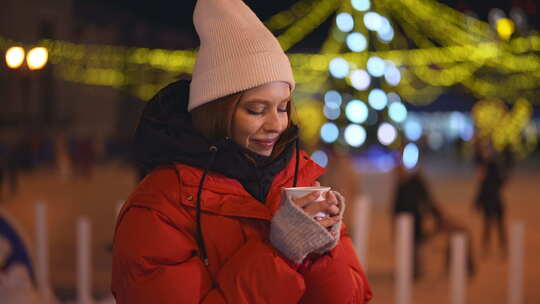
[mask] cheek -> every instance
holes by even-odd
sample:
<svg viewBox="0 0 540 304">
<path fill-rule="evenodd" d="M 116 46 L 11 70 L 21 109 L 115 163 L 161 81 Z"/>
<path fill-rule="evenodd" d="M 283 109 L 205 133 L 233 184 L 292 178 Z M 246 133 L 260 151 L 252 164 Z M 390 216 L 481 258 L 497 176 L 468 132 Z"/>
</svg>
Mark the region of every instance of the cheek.
<svg viewBox="0 0 540 304">
<path fill-rule="evenodd" d="M 289 122 L 289 118 L 288 118 L 287 114 L 285 114 L 283 119 L 282 121 L 282 125 L 284 131 L 287 127 Z"/>
<path fill-rule="evenodd" d="M 232 137 L 236 142 L 240 144 L 245 145 L 250 136 L 257 132 L 258 127 L 257 122 L 258 121 L 254 121 L 253 118 L 247 115 L 238 115 L 234 118 L 236 123 L 233 125 L 232 132 Z"/>
</svg>

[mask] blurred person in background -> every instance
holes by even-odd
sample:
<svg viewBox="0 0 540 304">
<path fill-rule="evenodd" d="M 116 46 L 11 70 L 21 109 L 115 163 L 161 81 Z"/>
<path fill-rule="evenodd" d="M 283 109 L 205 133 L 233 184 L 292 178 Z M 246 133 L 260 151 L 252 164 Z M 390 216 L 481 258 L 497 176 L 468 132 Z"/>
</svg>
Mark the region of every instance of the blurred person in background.
<svg viewBox="0 0 540 304">
<path fill-rule="evenodd" d="M 181 79 L 161 90 L 146 106 L 135 135 L 136 157 L 150 172 L 136 188 L 120 212 L 115 233 L 113 252 L 112 290 L 118 304 L 158 303 L 365 303 L 371 299 L 371 290 L 352 246 L 351 239 L 340 229 L 345 202 L 339 192 L 328 192 L 323 201 L 315 201 L 321 193 L 315 192 L 297 199 L 282 195 L 281 188 L 288 187 L 319 185 L 316 181 L 325 171 L 299 149 L 297 128 L 291 121 L 291 96 L 295 85 L 289 61 L 273 35 L 241 0 L 199 0 L 195 6 L 194 21 L 201 43 L 191 83 Z M 315 214 L 321 210 L 328 216 L 316 220 Z"/>
<path fill-rule="evenodd" d="M 95 160 L 96 155 L 96 151 L 95 142 L 93 136 L 88 135 L 84 136 L 80 136 L 75 138 L 73 142 L 73 150 L 72 155 L 74 162 L 77 176 L 86 179 L 90 179 L 92 176 Z"/>
<path fill-rule="evenodd" d="M 347 202 L 347 207 L 344 213 L 343 220 L 349 234 L 354 240 L 355 238 L 354 231 L 355 233 L 354 210 L 361 194 L 361 182 L 360 175 L 356 167 L 350 154 L 345 149 L 332 145 L 329 148 L 328 166 L 327 165 L 325 174 L 319 180 L 321 184 L 331 187 L 334 190 L 342 194 Z"/>
<path fill-rule="evenodd" d="M 507 250 L 507 243 L 504 202 L 502 196 L 503 189 L 508 180 L 510 171 L 513 163 L 510 152 L 498 153 L 495 151 L 491 143 L 487 140 L 477 140 L 476 149 L 477 176 L 478 184 L 478 190 L 474 200 L 474 208 L 479 211 L 483 217 L 483 233 L 482 231 L 483 253 L 489 256 L 491 235 L 493 230 L 497 231 L 499 242 L 499 246 L 503 255 L 506 256 Z"/>
<path fill-rule="evenodd" d="M 392 224 L 393 228 L 396 218 L 402 213 L 406 213 L 412 215 L 414 222 L 414 226 L 413 233 L 414 237 L 413 250 L 413 274 L 415 280 L 421 278 L 423 271 L 423 267 L 421 262 L 422 248 L 428 237 L 434 234 L 426 230 L 426 223 L 430 216 L 435 224 L 434 231 L 439 230 L 443 222 L 443 216 L 439 207 L 438 207 L 431 194 L 427 184 L 418 166 L 412 170 L 407 170 L 402 163 L 395 167 L 394 171 L 396 182 L 392 213 Z"/>
</svg>

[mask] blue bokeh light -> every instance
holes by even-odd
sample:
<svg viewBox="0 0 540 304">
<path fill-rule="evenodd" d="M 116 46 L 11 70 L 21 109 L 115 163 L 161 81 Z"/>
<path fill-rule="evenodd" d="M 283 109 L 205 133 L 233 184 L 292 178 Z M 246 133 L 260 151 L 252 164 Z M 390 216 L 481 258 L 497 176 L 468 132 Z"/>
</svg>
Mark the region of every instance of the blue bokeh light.
<svg viewBox="0 0 540 304">
<path fill-rule="evenodd" d="M 336 24 L 339 29 L 343 32 L 347 32 L 351 31 L 354 27 L 354 20 L 352 16 L 348 13 L 342 12 L 344 13 L 339 13 L 336 17 Z"/>
<path fill-rule="evenodd" d="M 380 89 L 372 89 L 368 96 L 368 101 L 371 107 L 376 110 L 381 110 L 385 108 L 388 102 L 388 99 L 386 94 Z"/>
<path fill-rule="evenodd" d="M 370 9 L 371 5 L 370 0 L 351 0 L 352 7 L 357 10 L 360 11 L 366 11 Z"/>
<path fill-rule="evenodd" d="M 405 121 L 407 117 L 407 110 L 405 106 L 400 102 L 394 102 L 390 104 L 389 109 L 389 115 L 391 119 L 398 123 L 401 123 Z"/>
<path fill-rule="evenodd" d="M 366 50 L 368 43 L 367 44 L 367 39 L 362 34 L 357 32 L 353 32 L 353 33 L 348 34 L 346 39 L 346 43 L 349 49 L 354 52 L 361 52 L 365 50 Z"/>
<path fill-rule="evenodd" d="M 314 161 L 322 167 L 326 167 L 328 164 L 328 157 L 327 153 L 321 150 L 318 150 L 314 152 L 313 153 L 311 156 L 313 160 Z"/>
<path fill-rule="evenodd" d="M 384 60 L 377 56 L 373 56 L 368 59 L 367 64 L 367 69 L 370 74 L 375 77 L 380 77 L 384 75 L 385 73 L 386 67 L 386 63 Z"/>
<path fill-rule="evenodd" d="M 332 143 L 336 141 L 339 136 L 339 129 L 336 125 L 336 124 L 330 122 L 326 122 L 321 128 L 320 132 L 322 140 L 327 143 Z"/>
<path fill-rule="evenodd" d="M 423 129 L 421 125 L 417 120 L 410 119 L 405 122 L 404 131 L 405 131 L 405 135 L 408 139 L 412 141 L 416 141 L 419 140 L 422 135 L 423 131 Z"/>
<path fill-rule="evenodd" d="M 404 166 L 408 169 L 412 169 L 413 168 L 417 165 L 419 158 L 419 150 L 416 144 L 412 143 L 410 143 L 405 146 L 402 157 L 403 162 Z"/>
<path fill-rule="evenodd" d="M 327 104 L 334 104 L 338 107 L 341 105 L 342 101 L 342 97 L 340 93 L 334 90 L 330 90 L 326 92 L 324 96 L 324 102 Z"/>
<path fill-rule="evenodd" d="M 332 76 L 336 78 L 341 79 L 345 78 L 349 73 L 349 63 L 344 59 L 339 57 L 335 57 L 337 58 L 332 59 L 329 64 L 329 70 Z"/>
</svg>

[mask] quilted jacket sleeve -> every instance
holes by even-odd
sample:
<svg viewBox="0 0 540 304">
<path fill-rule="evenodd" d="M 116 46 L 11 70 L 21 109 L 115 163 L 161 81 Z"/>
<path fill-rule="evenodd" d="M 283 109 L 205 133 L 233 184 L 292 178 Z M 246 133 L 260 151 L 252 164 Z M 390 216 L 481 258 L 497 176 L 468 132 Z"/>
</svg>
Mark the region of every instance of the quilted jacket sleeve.
<svg viewBox="0 0 540 304">
<path fill-rule="evenodd" d="M 260 240 L 248 240 L 222 267 L 213 283 L 208 270 L 197 255 L 197 247 L 192 237 L 186 232 L 173 225 L 165 216 L 154 210 L 147 208 L 132 207 L 125 212 L 117 228 L 113 253 L 113 268 L 112 289 L 118 304 L 179 303 L 298 303 L 305 290 L 304 280 L 272 247 Z"/>
<path fill-rule="evenodd" d="M 340 241 L 337 246 L 328 253 L 319 258 L 307 269 L 302 271 L 306 286 L 306 291 L 302 298 L 301 303 L 320 303 L 359 304 L 367 303 L 372 297 L 372 292 L 364 272 L 357 257 L 350 238 L 346 233 L 345 228 L 342 228 Z"/>
</svg>

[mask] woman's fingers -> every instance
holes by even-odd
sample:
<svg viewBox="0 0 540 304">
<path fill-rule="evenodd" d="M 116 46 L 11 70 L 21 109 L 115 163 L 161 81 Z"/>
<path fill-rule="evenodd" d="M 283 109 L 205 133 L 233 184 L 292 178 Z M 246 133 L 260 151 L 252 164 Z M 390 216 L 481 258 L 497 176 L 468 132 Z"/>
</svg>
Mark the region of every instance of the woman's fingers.
<svg viewBox="0 0 540 304">
<path fill-rule="evenodd" d="M 326 212 L 331 215 L 333 216 L 334 215 L 338 215 L 340 214 L 340 210 L 338 206 L 337 205 L 333 205 L 329 207 Z"/>
<path fill-rule="evenodd" d="M 303 208 L 312 203 L 320 197 L 320 191 L 315 191 L 303 196 L 298 198 L 294 198 L 292 199 L 293 203 L 294 203 L 301 208 Z"/>
<path fill-rule="evenodd" d="M 337 201 L 327 199 L 322 201 L 312 203 L 312 204 L 304 208 L 304 212 L 308 213 L 307 214 L 312 216 L 320 212 L 326 213 L 332 215 L 339 214 L 339 209 L 337 205 Z"/>
<path fill-rule="evenodd" d="M 326 228 L 329 228 L 333 226 L 341 221 L 341 217 L 338 215 L 339 216 L 334 216 L 322 218 L 323 219 L 318 219 L 319 224 Z"/>
<path fill-rule="evenodd" d="M 312 186 L 317 187 L 321 186 L 319 185 L 321 184 L 317 181 L 315 181 L 312 185 Z"/>
<path fill-rule="evenodd" d="M 338 215 L 340 212 L 340 210 L 337 197 L 336 196 L 333 192 L 329 191 L 324 194 L 325 196 L 325 200 L 318 203 L 320 205 L 316 206 L 315 207 L 316 204 L 305 209 L 305 211 L 309 214 L 315 214 L 319 212 L 323 212 L 328 214 L 332 216 L 334 215 Z"/>
</svg>

